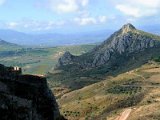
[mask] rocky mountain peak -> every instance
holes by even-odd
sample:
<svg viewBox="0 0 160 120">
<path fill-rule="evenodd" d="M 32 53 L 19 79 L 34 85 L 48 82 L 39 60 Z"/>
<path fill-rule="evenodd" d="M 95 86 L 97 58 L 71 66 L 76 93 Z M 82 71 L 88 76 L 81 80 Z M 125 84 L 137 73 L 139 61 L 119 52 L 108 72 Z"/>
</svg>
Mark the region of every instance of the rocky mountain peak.
<svg viewBox="0 0 160 120">
<path fill-rule="evenodd" d="M 122 33 L 125 33 L 136 30 L 136 29 L 132 24 L 128 23 L 129 24 L 125 24 L 121 29 Z"/>
<path fill-rule="evenodd" d="M 92 68 L 97 67 L 108 64 L 117 63 L 117 61 L 116 59 L 122 56 L 126 56 L 126 58 L 132 54 L 133 55 L 137 53 L 144 52 L 147 50 L 159 47 L 160 45 L 160 36 L 158 36 L 148 33 L 141 31 L 135 28 L 132 24 L 128 23 L 129 24 L 126 24 L 118 31 L 113 34 L 105 41 L 100 45 L 95 48 L 90 52 L 89 52 L 84 55 L 78 56 L 74 56 L 67 52 L 59 59 L 59 65 L 62 66 L 68 65 L 71 64 L 76 64 L 80 66 L 82 68 Z"/>
</svg>

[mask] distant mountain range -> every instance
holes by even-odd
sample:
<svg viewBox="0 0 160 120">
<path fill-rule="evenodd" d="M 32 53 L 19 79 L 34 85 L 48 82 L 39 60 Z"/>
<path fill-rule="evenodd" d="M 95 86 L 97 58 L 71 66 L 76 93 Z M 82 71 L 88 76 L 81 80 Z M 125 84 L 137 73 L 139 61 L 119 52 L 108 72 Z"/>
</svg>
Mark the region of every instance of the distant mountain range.
<svg viewBox="0 0 160 120">
<path fill-rule="evenodd" d="M 10 43 L 0 39 L 0 45 L 7 45 L 12 43 Z"/>
<path fill-rule="evenodd" d="M 160 25 L 159 24 L 156 24 L 152 25 L 142 26 L 140 27 L 141 29 L 154 34 L 160 35 L 160 26 L 159 28 Z"/>
<path fill-rule="evenodd" d="M 66 35 L 64 34 L 46 33 L 44 34 L 27 34 L 22 32 L 18 32 L 13 30 L 5 30 L 1 29 L 0 32 L 0 38 L 8 42 L 13 43 L 20 45 L 31 46 L 55 46 L 72 45 L 84 44 L 93 43 L 102 42 L 106 37 L 107 36 L 112 33 L 112 30 L 106 30 L 91 32 L 87 33 L 83 33 L 67 34 Z"/>
</svg>

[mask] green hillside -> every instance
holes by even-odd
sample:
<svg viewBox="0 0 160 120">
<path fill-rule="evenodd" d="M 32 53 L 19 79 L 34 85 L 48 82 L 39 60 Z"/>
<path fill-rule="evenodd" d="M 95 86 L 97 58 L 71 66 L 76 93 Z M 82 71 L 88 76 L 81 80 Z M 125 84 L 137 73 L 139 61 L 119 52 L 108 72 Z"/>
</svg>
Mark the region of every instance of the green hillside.
<svg viewBox="0 0 160 120">
<path fill-rule="evenodd" d="M 0 39 L 0 52 L 7 51 L 14 51 L 19 49 L 22 48 L 21 46 L 11 43 L 5 41 Z"/>
<path fill-rule="evenodd" d="M 9 66 L 17 66 L 22 67 L 24 73 L 33 74 L 45 74 L 54 67 L 57 62 L 58 58 L 66 51 L 70 51 L 72 54 L 76 55 L 80 55 L 83 53 L 85 53 L 92 49 L 95 45 L 88 45 L 70 46 L 57 47 L 45 48 L 23 48 L 18 46 L 6 44 L 7 45 L 2 44 L 1 46 L 2 46 L 0 50 L 0 63 Z"/>
</svg>

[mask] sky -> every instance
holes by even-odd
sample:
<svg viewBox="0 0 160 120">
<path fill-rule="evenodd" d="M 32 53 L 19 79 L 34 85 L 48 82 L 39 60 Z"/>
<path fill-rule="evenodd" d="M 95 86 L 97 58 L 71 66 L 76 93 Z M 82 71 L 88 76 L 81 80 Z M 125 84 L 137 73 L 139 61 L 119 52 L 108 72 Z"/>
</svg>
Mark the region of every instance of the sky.
<svg viewBox="0 0 160 120">
<path fill-rule="evenodd" d="M 131 23 L 136 26 L 149 26 L 156 25 L 154 26 L 160 25 L 160 0 L 0 0 L 0 29 L 10 29 L 25 32 L 58 32 L 66 33 L 83 32 L 100 30 L 111 29 L 117 29 L 124 24 Z"/>
</svg>

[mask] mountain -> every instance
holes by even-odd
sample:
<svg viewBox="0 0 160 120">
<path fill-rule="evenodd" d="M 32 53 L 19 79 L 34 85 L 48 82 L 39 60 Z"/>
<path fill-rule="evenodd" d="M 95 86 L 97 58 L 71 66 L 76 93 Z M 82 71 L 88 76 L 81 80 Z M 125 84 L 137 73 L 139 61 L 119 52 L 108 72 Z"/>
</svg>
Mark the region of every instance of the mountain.
<svg viewBox="0 0 160 120">
<path fill-rule="evenodd" d="M 0 40 L 0 51 L 7 51 L 14 50 L 22 48 L 22 46 L 16 44 L 10 43 L 1 39 Z"/>
<path fill-rule="evenodd" d="M 107 37 L 111 32 L 113 30 L 108 30 L 96 31 L 85 33 L 65 34 L 49 33 L 45 33 L 33 34 L 20 32 L 12 30 L 5 30 L 1 29 L 0 32 L 0 38 L 6 40 L 8 42 L 17 44 L 21 45 L 32 46 L 55 46 L 72 45 L 85 44 L 90 43 L 103 42 L 101 41 L 105 39 L 106 35 Z"/>
<path fill-rule="evenodd" d="M 80 88 L 93 83 L 100 81 L 104 79 L 103 77 L 105 76 L 116 75 L 120 73 L 122 73 L 138 67 L 142 65 L 150 60 L 155 56 L 159 56 L 160 48 L 160 36 L 159 36 L 142 31 L 137 29 L 131 24 L 126 24 L 119 30 L 113 34 L 105 41 L 100 45 L 99 45 L 92 50 L 80 56 L 75 56 L 67 52 L 60 58 L 56 67 L 52 74 L 51 72 L 48 76 L 52 79 L 61 81 L 60 85 L 61 84 L 63 84 L 67 86 L 72 89 L 75 89 Z M 55 72 L 55 71 L 60 71 L 59 73 Z"/>
<path fill-rule="evenodd" d="M 26 44 L 27 46 L 27 39 L 29 43 L 32 43 L 33 39 L 34 38 L 30 35 L 20 32 L 12 30 L 6 29 L 1 29 L 0 32 L 0 38 L 6 40 L 8 42 L 17 44 L 21 45 L 25 45 Z"/>
<path fill-rule="evenodd" d="M 4 45 L 5 47 L 5 45 L 8 46 L 6 45 L 11 46 L 16 46 L 16 44 L 10 43 L 0 39 L 0 45 Z M 17 44 L 17 46 L 18 46 L 18 45 Z"/>
<path fill-rule="evenodd" d="M 49 88 L 48 89 L 46 78 L 37 76 L 29 75 L 22 75 L 21 70 L 21 68 L 15 67 L 6 67 L 0 64 L 0 104 L 1 120 L 52 120 L 63 120 L 65 119 L 61 117 L 55 98 Z"/>
<path fill-rule="evenodd" d="M 160 41 L 160 37 L 158 36 L 147 33 L 137 30 L 136 29 L 133 25 L 130 24 L 124 25 L 120 30 L 116 32 L 110 37 L 100 45 L 95 48 L 91 51 L 90 52 L 78 57 L 70 55 L 67 51 L 59 60 L 59 67 L 71 64 L 75 64 L 83 69 L 84 68 L 90 68 L 99 67 L 110 62 L 115 62 L 116 63 L 117 58 L 123 56 L 127 57 L 131 54 L 133 54 L 139 52 L 144 51 L 151 48 L 155 48 L 159 47 Z"/>
</svg>

